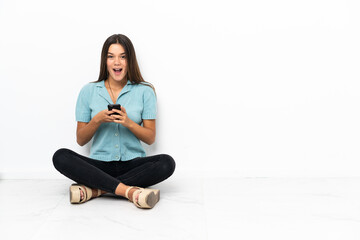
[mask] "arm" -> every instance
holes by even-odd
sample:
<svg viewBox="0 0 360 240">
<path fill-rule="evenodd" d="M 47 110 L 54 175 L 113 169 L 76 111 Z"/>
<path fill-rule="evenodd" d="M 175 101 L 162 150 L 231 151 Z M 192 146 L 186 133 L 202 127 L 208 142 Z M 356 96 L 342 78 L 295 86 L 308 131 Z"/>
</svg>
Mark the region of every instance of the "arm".
<svg viewBox="0 0 360 240">
<path fill-rule="evenodd" d="M 90 141 L 93 136 L 100 125 L 100 124 L 95 122 L 91 120 L 89 123 L 83 122 L 78 122 L 77 125 L 77 143 L 81 146 L 83 146 Z"/>
<path fill-rule="evenodd" d="M 134 122 L 128 128 L 137 138 L 149 145 L 153 144 L 155 141 L 156 132 L 156 128 L 155 119 L 150 119 L 152 120 L 143 120 L 143 126 L 141 126 Z"/>
<path fill-rule="evenodd" d="M 115 118 L 114 115 L 110 116 L 110 114 L 114 112 L 114 111 L 103 110 L 93 117 L 90 121 L 91 122 L 78 122 L 77 125 L 77 143 L 81 146 L 82 146 L 89 142 L 99 127 L 103 122 L 113 122 Z"/>
</svg>

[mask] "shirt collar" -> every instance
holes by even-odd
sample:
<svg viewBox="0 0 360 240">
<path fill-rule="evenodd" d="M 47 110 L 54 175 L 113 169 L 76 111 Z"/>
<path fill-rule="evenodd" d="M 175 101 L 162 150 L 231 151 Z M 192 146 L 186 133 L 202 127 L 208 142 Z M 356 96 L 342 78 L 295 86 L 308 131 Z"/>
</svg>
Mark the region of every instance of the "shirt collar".
<svg viewBox="0 0 360 240">
<path fill-rule="evenodd" d="M 100 96 L 101 96 L 111 104 L 113 103 L 107 90 L 105 86 L 105 80 L 103 80 L 101 81 L 96 83 L 96 85 L 98 88 L 98 92 Z M 130 91 L 133 85 L 129 79 L 127 82 L 127 83 L 121 91 L 119 97 L 118 95 L 118 99 L 124 94 Z"/>
<path fill-rule="evenodd" d="M 96 86 L 99 87 L 105 87 L 105 80 L 101 80 L 103 81 L 96 82 Z M 128 80 L 126 85 L 124 86 L 129 85 L 133 85 L 133 83 L 129 80 Z"/>
</svg>

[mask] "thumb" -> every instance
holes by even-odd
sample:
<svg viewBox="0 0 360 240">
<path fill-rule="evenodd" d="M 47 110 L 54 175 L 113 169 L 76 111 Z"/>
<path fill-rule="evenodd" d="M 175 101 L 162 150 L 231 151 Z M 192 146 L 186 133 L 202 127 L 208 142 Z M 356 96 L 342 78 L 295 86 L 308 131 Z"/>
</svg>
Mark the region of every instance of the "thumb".
<svg viewBox="0 0 360 240">
<path fill-rule="evenodd" d="M 122 106 L 121 107 L 121 112 L 122 110 L 125 114 L 126 113 L 126 109 Z"/>
</svg>

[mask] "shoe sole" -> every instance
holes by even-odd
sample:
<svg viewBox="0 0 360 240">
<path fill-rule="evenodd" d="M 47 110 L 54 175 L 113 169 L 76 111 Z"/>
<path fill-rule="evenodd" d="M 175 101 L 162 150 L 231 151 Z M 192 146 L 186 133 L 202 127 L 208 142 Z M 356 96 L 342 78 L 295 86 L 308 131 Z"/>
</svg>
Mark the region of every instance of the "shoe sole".
<svg viewBox="0 0 360 240">
<path fill-rule="evenodd" d="M 156 189 L 153 190 L 153 191 L 156 198 L 156 203 L 159 202 L 160 198 L 160 190 Z"/>
<path fill-rule="evenodd" d="M 158 201 L 158 199 L 155 193 L 153 192 L 152 192 L 146 197 L 145 201 L 147 206 L 145 207 L 149 208 L 153 208 Z"/>
<path fill-rule="evenodd" d="M 72 185 L 69 190 L 70 194 L 70 203 L 74 204 L 76 203 L 80 203 L 80 191 L 78 186 L 74 185 Z"/>
</svg>

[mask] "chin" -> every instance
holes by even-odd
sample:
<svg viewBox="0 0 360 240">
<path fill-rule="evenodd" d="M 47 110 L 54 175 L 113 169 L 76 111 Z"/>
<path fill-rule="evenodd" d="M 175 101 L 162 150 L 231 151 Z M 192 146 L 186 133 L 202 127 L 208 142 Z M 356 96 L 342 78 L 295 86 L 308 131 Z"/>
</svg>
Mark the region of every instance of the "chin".
<svg viewBox="0 0 360 240">
<path fill-rule="evenodd" d="M 112 76 L 112 79 L 117 82 L 119 82 L 125 79 L 125 77 L 117 76 Z"/>
<path fill-rule="evenodd" d="M 123 78 L 118 78 L 114 80 L 116 81 L 120 81 L 118 82 L 122 81 L 125 81 L 126 80 L 124 76 Z"/>
</svg>

